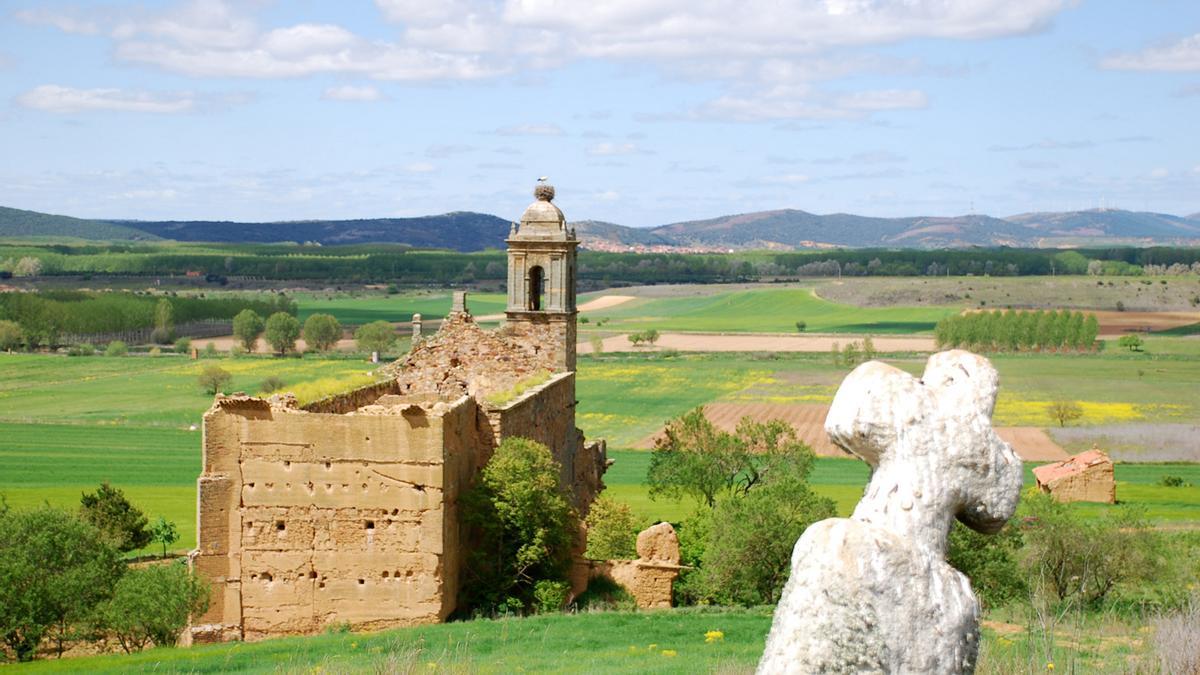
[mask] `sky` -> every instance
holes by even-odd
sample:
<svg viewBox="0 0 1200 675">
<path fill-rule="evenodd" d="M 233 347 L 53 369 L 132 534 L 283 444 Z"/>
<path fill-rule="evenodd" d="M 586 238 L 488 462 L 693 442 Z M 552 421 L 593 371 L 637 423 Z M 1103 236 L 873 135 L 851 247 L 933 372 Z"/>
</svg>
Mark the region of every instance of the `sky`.
<svg viewBox="0 0 1200 675">
<path fill-rule="evenodd" d="M 516 220 L 539 176 L 549 176 L 567 217 L 645 226 L 779 208 L 885 216 L 992 214 L 1105 207 L 1184 214 L 1200 211 L 1200 3 L 1195 0 L 611 0 L 432 0 L 77 2 L 0 0 L 0 205 L 91 218 L 263 220 L 393 217 L 476 210 Z"/>
</svg>

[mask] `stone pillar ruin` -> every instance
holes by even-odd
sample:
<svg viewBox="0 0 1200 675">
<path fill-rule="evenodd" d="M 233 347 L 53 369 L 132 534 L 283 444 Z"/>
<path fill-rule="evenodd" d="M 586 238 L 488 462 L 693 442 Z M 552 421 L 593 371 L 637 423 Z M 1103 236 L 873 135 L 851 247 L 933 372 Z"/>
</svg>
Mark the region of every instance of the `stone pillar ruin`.
<svg viewBox="0 0 1200 675">
<path fill-rule="evenodd" d="M 791 573 L 774 617 L 758 673 L 876 672 L 887 673 L 973 673 L 979 646 L 979 604 L 966 577 L 946 563 L 948 533 L 955 519 L 982 533 L 996 533 L 1014 513 L 1022 484 L 1022 463 L 1011 447 L 994 432 L 990 423 L 998 388 L 998 374 L 986 358 L 954 349 L 931 356 L 921 379 L 878 361 L 864 363 L 848 375 L 837 392 L 824 425 L 833 442 L 871 465 L 873 475 L 851 518 L 830 518 L 808 527 L 793 549 Z"/>
<path fill-rule="evenodd" d="M 412 341 L 415 343 L 420 339 L 422 330 L 422 317 L 420 313 L 414 313 L 412 317 Z"/>
</svg>

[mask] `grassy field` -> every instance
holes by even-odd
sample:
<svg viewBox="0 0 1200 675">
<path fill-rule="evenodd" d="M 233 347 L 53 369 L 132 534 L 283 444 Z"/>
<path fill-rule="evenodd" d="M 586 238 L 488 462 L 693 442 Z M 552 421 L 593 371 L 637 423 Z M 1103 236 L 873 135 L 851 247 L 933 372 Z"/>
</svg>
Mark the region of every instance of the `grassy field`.
<svg viewBox="0 0 1200 675">
<path fill-rule="evenodd" d="M 325 313 L 333 315 L 344 325 L 360 325 L 379 320 L 394 322 L 410 321 L 414 313 L 420 313 L 424 321 L 442 319 L 451 310 L 451 292 L 439 291 L 429 293 L 386 295 L 360 295 L 356 296 L 334 293 L 300 293 L 295 296 L 299 306 L 299 320 L 303 320 L 313 313 Z M 475 316 L 504 312 L 506 301 L 504 294 L 481 294 L 471 293 L 468 297 L 468 307 Z"/>
<path fill-rule="evenodd" d="M 815 296 L 811 288 L 789 287 L 702 293 L 673 297 L 644 297 L 594 313 L 596 319 L 606 319 L 605 329 L 638 330 L 652 328 L 662 331 L 765 332 L 796 333 L 796 321 L 804 321 L 808 332 L 859 333 L 911 333 L 931 331 L 939 318 L 959 311 L 958 307 L 894 307 L 866 309 L 827 301 Z"/>
<path fill-rule="evenodd" d="M 771 608 L 688 608 L 639 612 L 591 612 L 484 620 L 407 628 L 369 634 L 333 633 L 307 638 L 287 638 L 248 643 L 153 649 L 131 655 L 107 655 L 9 665 L 11 672 L 169 673 L 348 673 L 509 673 L 532 672 L 575 673 L 751 673 L 760 657 L 771 622 Z M 1049 631 L 1027 630 L 1018 617 L 1002 611 L 986 613 L 978 672 L 988 675 L 1055 671 L 1098 673 L 1155 672 L 1136 669 L 1140 665 L 1151 665 L 1153 656 L 1137 624 L 1111 617 L 1087 615 Z M 712 631 L 720 631 L 720 639 L 705 637 Z"/>
</svg>

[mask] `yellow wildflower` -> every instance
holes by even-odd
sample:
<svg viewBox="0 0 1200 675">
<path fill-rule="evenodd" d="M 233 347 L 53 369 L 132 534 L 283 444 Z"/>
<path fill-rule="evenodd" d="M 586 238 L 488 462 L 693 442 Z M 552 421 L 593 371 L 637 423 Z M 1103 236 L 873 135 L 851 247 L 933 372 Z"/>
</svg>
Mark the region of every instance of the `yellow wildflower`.
<svg viewBox="0 0 1200 675">
<path fill-rule="evenodd" d="M 652 651 L 656 650 L 658 646 L 656 643 L 653 643 L 648 645 L 648 649 Z"/>
<path fill-rule="evenodd" d="M 710 643 L 722 641 L 724 637 L 724 632 L 717 630 L 711 630 L 705 633 L 705 642 Z"/>
<path fill-rule="evenodd" d="M 673 657 L 677 656 L 677 652 L 674 650 L 664 650 L 661 652 L 663 656 L 669 657 Z"/>
<path fill-rule="evenodd" d="M 357 642 L 353 642 L 350 644 L 350 648 L 353 649 L 357 649 L 358 645 Z"/>
<path fill-rule="evenodd" d="M 1046 665 L 1046 670 L 1051 671 L 1055 669 L 1054 663 L 1049 661 Z"/>
</svg>

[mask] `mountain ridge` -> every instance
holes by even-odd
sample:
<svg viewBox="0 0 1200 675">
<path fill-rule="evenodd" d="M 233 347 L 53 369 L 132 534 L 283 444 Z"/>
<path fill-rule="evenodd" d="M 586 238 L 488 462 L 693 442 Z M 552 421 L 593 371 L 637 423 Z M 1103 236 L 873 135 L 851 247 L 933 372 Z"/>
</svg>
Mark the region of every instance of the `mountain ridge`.
<svg viewBox="0 0 1200 675">
<path fill-rule="evenodd" d="M 1200 245 L 1200 214 L 1189 216 L 1107 209 L 1060 212 L 1030 212 L 999 218 L 983 214 L 948 216 L 877 217 L 846 213 L 816 214 L 798 209 L 774 209 L 638 228 L 597 220 L 572 221 L 584 248 L 612 251 L 674 251 L 691 252 L 759 249 L 796 250 L 848 247 L 921 248 L 957 248 L 975 246 L 1050 247 L 1089 245 Z M 265 222 L 85 219 L 0 207 L 0 237 L 54 236 L 102 240 L 158 240 L 265 243 L 286 242 L 336 244 L 399 243 L 415 247 L 473 251 L 503 247 L 511 221 L 490 214 L 464 211 L 419 217 L 360 219 L 319 219 Z"/>
</svg>

